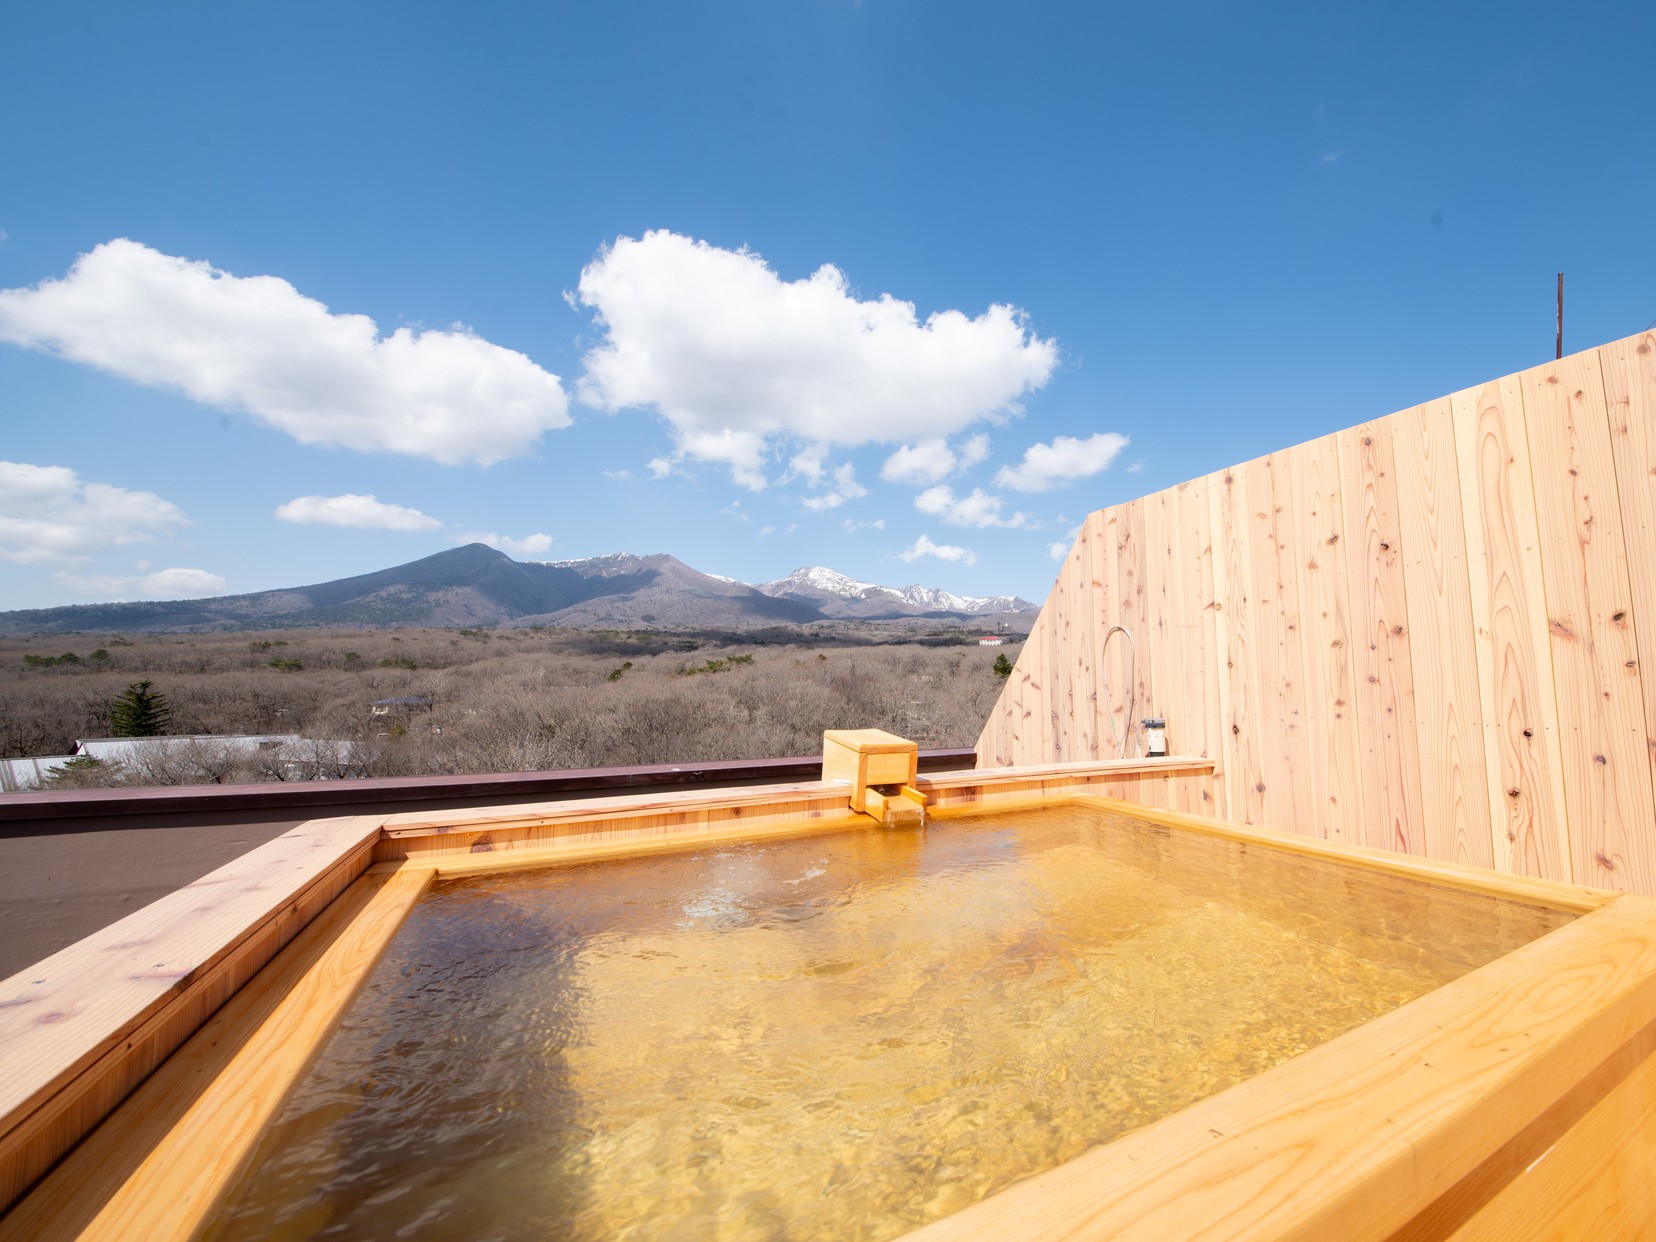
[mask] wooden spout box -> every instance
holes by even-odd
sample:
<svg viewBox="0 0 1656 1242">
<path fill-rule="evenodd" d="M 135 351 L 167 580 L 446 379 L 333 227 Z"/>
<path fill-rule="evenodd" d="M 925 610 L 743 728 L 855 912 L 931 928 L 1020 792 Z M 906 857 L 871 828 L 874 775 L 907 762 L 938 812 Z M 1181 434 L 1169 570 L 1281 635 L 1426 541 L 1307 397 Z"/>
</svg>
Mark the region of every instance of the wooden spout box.
<svg viewBox="0 0 1656 1242">
<path fill-rule="evenodd" d="M 912 785 L 917 778 L 918 748 L 916 743 L 877 729 L 825 730 L 824 740 L 822 780 L 849 783 L 851 809 L 858 812 L 867 812 L 867 790 L 870 785 Z"/>
</svg>

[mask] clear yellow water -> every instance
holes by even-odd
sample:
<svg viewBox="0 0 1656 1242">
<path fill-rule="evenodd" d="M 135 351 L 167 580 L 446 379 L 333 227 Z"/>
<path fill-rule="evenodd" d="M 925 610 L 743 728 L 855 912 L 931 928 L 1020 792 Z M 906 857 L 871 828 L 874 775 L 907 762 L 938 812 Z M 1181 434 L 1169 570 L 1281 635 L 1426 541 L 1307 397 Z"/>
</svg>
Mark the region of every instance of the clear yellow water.
<svg viewBox="0 0 1656 1242">
<path fill-rule="evenodd" d="M 214 1231 L 223 1238 L 889 1239 L 1317 1046 L 1568 921 L 1569 915 L 1086 810 L 1061 808 L 1007 818 L 962 820 L 444 883 L 417 907 L 307 1080 L 296 1091 Z"/>
</svg>

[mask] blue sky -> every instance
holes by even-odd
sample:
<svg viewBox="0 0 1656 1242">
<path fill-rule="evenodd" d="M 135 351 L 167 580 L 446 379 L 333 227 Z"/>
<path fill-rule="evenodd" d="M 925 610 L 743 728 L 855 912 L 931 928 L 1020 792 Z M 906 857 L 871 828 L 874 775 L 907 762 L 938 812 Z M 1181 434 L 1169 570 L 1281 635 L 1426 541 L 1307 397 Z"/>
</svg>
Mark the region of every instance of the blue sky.
<svg viewBox="0 0 1656 1242">
<path fill-rule="evenodd" d="M 0 608 L 246 591 L 332 579 L 424 556 L 475 536 L 534 560 L 664 550 L 705 571 L 761 582 L 818 563 L 867 580 L 1043 599 L 1072 528 L 1085 512 L 1550 358 L 1555 272 L 1567 272 L 1567 349 L 1635 333 L 1656 318 L 1655 6 L 1513 6 L 1116 6 L 801 0 L 791 3 L 547 5 L 29 5 L 10 13 L 0 51 L 0 526 Z"/>
</svg>

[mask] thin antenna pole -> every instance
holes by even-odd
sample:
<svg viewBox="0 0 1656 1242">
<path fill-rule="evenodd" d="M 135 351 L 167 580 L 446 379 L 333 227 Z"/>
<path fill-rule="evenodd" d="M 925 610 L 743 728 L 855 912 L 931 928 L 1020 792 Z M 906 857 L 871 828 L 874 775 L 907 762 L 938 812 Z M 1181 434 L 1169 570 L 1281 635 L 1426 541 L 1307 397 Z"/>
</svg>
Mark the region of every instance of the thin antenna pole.
<svg viewBox="0 0 1656 1242">
<path fill-rule="evenodd" d="M 1564 275 L 1561 271 L 1557 276 L 1557 330 L 1555 359 L 1561 359 L 1563 347 L 1563 314 L 1564 292 Z"/>
</svg>

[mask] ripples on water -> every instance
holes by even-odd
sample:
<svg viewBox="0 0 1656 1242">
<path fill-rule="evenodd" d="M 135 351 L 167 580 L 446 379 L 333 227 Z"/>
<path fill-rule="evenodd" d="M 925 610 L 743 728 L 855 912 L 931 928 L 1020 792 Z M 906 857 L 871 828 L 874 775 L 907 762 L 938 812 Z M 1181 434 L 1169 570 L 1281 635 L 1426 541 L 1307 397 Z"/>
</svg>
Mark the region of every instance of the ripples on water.
<svg viewBox="0 0 1656 1242">
<path fill-rule="evenodd" d="M 316 1066 L 262 1144 L 254 1171 L 216 1224 L 219 1238 L 890 1238 L 1243 1080 L 1443 984 L 1570 920 L 1568 915 L 1083 809 L 1055 808 L 1008 818 L 943 820 L 923 830 L 869 830 L 698 853 L 442 882 L 417 906 Z"/>
</svg>

